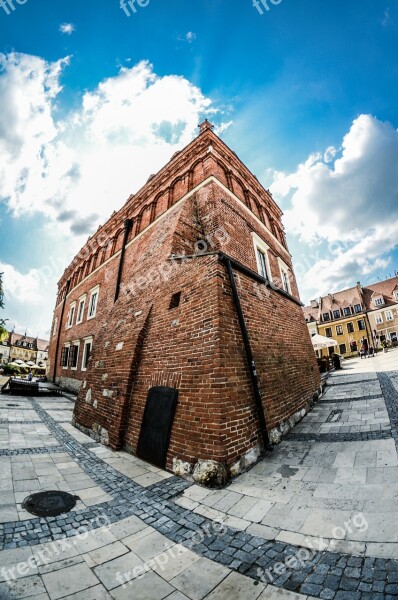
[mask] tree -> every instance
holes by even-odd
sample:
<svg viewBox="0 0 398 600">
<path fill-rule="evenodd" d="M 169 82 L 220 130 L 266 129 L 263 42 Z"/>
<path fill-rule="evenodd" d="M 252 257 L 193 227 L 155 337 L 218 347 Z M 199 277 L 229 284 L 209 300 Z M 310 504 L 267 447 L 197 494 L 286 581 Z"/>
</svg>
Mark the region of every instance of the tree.
<svg viewBox="0 0 398 600">
<path fill-rule="evenodd" d="M 0 342 L 8 336 L 8 332 L 5 326 L 6 324 L 7 319 L 0 318 Z M 3 273 L 0 273 L 0 309 L 4 310 L 4 297 L 3 284 L 2 279 Z"/>
</svg>

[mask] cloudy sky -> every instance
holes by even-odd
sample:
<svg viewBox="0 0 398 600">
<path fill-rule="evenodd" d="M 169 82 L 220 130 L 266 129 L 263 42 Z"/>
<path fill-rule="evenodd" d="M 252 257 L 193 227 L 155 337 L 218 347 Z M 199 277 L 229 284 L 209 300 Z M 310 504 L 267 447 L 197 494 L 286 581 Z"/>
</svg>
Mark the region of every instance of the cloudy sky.
<svg viewBox="0 0 398 600">
<path fill-rule="evenodd" d="M 249 0 L 152 0 L 144 7 L 115 0 L 97 0 L 96 4 L 74 0 L 30 0 L 13 8 L 4 0 L 0 4 L 0 267 L 4 274 L 6 312 L 10 325 L 34 335 L 48 336 L 58 279 L 66 265 L 91 233 L 178 150 L 197 134 L 197 125 L 205 116 L 214 122 L 223 138 L 272 193 L 285 213 L 284 221 L 303 301 L 357 282 L 369 283 L 393 274 L 398 267 L 398 62 L 398 0 L 285 0 L 258 11 Z"/>
</svg>

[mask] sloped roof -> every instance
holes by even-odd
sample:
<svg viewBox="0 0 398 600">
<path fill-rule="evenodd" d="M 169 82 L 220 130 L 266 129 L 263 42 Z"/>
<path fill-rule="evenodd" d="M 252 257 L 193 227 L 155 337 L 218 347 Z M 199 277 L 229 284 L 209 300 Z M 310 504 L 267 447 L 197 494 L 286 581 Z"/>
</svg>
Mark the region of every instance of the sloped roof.
<svg viewBox="0 0 398 600">
<path fill-rule="evenodd" d="M 378 295 L 382 295 L 385 303 L 384 306 L 392 306 L 397 304 L 398 302 L 393 293 L 394 291 L 398 290 L 398 277 L 397 276 L 383 281 L 368 285 L 364 288 L 364 295 L 365 303 L 367 310 L 376 310 L 380 308 L 375 306 L 372 301 L 372 297 L 374 297 Z"/>
</svg>

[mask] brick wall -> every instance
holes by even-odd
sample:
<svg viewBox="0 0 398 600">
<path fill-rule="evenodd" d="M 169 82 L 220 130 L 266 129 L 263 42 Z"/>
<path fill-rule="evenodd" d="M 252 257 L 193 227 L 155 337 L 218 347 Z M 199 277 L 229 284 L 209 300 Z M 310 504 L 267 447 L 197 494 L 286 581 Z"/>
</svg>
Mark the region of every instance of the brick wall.
<svg viewBox="0 0 398 600">
<path fill-rule="evenodd" d="M 92 354 L 87 371 L 56 366 L 56 377 L 81 386 L 75 410 L 75 423 L 114 448 L 125 447 L 134 452 L 137 446 L 148 389 L 155 385 L 167 385 L 179 389 L 179 399 L 167 459 L 167 467 L 171 469 L 175 458 L 193 464 L 199 459 L 210 459 L 231 464 L 260 443 L 259 424 L 242 339 L 225 267 L 216 252 L 223 252 L 257 272 L 253 233 L 268 246 L 268 257 L 274 284 L 281 286 L 278 257 L 288 267 L 291 293 L 298 300 L 298 292 L 280 221 L 281 213 L 267 192 L 218 138 L 206 129 L 187 149 L 178 155 L 98 231 L 109 232 L 110 241 L 99 250 L 93 235 L 91 252 L 83 252 L 66 271 L 60 282 L 55 316 L 60 328 L 60 345 L 92 335 L 94 339 Z M 275 427 L 305 406 L 319 386 L 319 373 L 301 307 L 289 298 L 243 274 L 235 274 L 257 366 L 268 429 Z M 97 285 L 101 286 L 96 317 L 65 329 L 69 306 Z M 120 227 L 125 216 L 136 218 L 126 250 L 120 297 L 115 304 L 114 297 L 123 231 Z M 62 299 L 67 279 L 73 280 L 61 324 Z M 170 300 L 174 293 L 181 293 L 180 306 L 170 309 Z M 54 368 L 56 334 L 50 347 L 50 363 Z"/>
</svg>

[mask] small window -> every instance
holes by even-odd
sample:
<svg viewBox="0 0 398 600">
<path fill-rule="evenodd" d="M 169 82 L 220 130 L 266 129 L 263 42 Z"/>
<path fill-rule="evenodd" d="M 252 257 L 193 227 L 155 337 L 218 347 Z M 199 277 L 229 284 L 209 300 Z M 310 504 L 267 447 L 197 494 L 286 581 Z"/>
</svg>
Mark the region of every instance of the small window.
<svg viewBox="0 0 398 600">
<path fill-rule="evenodd" d="M 365 321 L 362 319 L 358 321 L 358 330 L 361 331 L 361 330 L 365 330 L 366 326 L 365 325 Z"/>
<path fill-rule="evenodd" d="M 354 326 L 352 322 L 348 322 L 350 323 L 347 323 L 347 329 L 348 333 L 353 333 L 354 331 Z"/>
<path fill-rule="evenodd" d="M 332 337 L 332 328 L 328 327 L 325 329 L 325 333 L 327 337 Z"/>
<path fill-rule="evenodd" d="M 256 253 L 257 251 L 257 257 L 259 269 L 259 273 L 263 278 L 268 279 L 267 265 L 266 260 L 266 256 L 264 252 L 258 248 L 257 247 Z"/>
<path fill-rule="evenodd" d="M 330 316 L 329 313 L 325 313 L 322 315 L 323 321 L 328 321 L 330 320 Z"/>
<path fill-rule="evenodd" d="M 392 343 L 397 343 L 398 339 L 397 337 L 397 333 L 395 332 L 391 332 L 390 335 L 390 339 Z"/>
<path fill-rule="evenodd" d="M 383 297 L 378 297 L 374 299 L 374 303 L 376 306 L 380 306 L 384 305 L 384 301 Z"/>
<path fill-rule="evenodd" d="M 176 308 L 180 305 L 181 293 L 182 292 L 178 292 L 174 294 L 173 294 L 171 298 L 169 306 L 169 310 Z"/>
<path fill-rule="evenodd" d="M 79 349 L 80 344 L 78 343 L 74 343 L 71 347 L 69 353 L 69 366 L 73 369 L 77 369 L 77 368 Z"/>
<path fill-rule="evenodd" d="M 92 349 L 92 340 L 86 340 L 84 344 L 83 356 L 82 365 L 82 371 L 86 371 L 90 357 Z"/>
<path fill-rule="evenodd" d="M 91 289 L 89 304 L 88 314 L 87 319 L 91 319 L 95 317 L 98 303 L 99 289 L 98 287 L 97 287 L 92 290 Z"/>
<path fill-rule="evenodd" d="M 75 303 L 70 306 L 68 322 L 67 323 L 67 328 L 68 328 L 72 327 L 75 315 L 76 305 Z"/>
<path fill-rule="evenodd" d="M 343 329 L 342 325 L 338 325 L 337 327 L 336 325 L 336 331 L 337 335 L 342 335 L 343 333 Z"/>
<path fill-rule="evenodd" d="M 290 293 L 290 287 L 288 275 L 286 271 L 282 270 L 281 271 L 282 281 L 283 289 L 288 293 Z"/>
<path fill-rule="evenodd" d="M 351 315 L 351 311 L 350 307 L 346 307 L 343 309 L 344 315 L 345 316 L 349 316 Z"/>
<path fill-rule="evenodd" d="M 333 313 L 333 318 L 336 319 L 340 318 L 341 314 L 340 316 L 340 310 L 334 310 Z"/>
<path fill-rule="evenodd" d="M 351 341 L 350 344 L 350 348 L 351 352 L 356 352 L 358 349 L 357 342 L 355 341 Z"/>
<path fill-rule="evenodd" d="M 386 311 L 385 313 L 386 321 L 393 321 L 393 315 L 392 311 Z"/>
<path fill-rule="evenodd" d="M 67 368 L 69 363 L 70 346 L 66 346 L 62 349 L 61 356 L 60 364 L 63 368 Z"/>
<path fill-rule="evenodd" d="M 79 300 L 79 301 L 77 317 L 77 324 L 81 323 L 83 320 L 85 304 L 86 297 L 84 297 Z"/>
<path fill-rule="evenodd" d="M 346 348 L 346 344 L 340 344 L 339 347 L 339 351 L 341 355 L 347 354 L 346 353 L 347 349 Z"/>
<path fill-rule="evenodd" d="M 398 301 L 398 290 L 394 292 L 395 299 Z"/>
<path fill-rule="evenodd" d="M 377 314 L 375 318 L 376 324 L 382 324 L 383 322 L 383 318 L 382 314 Z"/>
<path fill-rule="evenodd" d="M 354 309 L 355 313 L 360 313 L 362 309 L 362 306 L 360 304 L 356 304 L 355 306 L 354 304 Z"/>
</svg>

